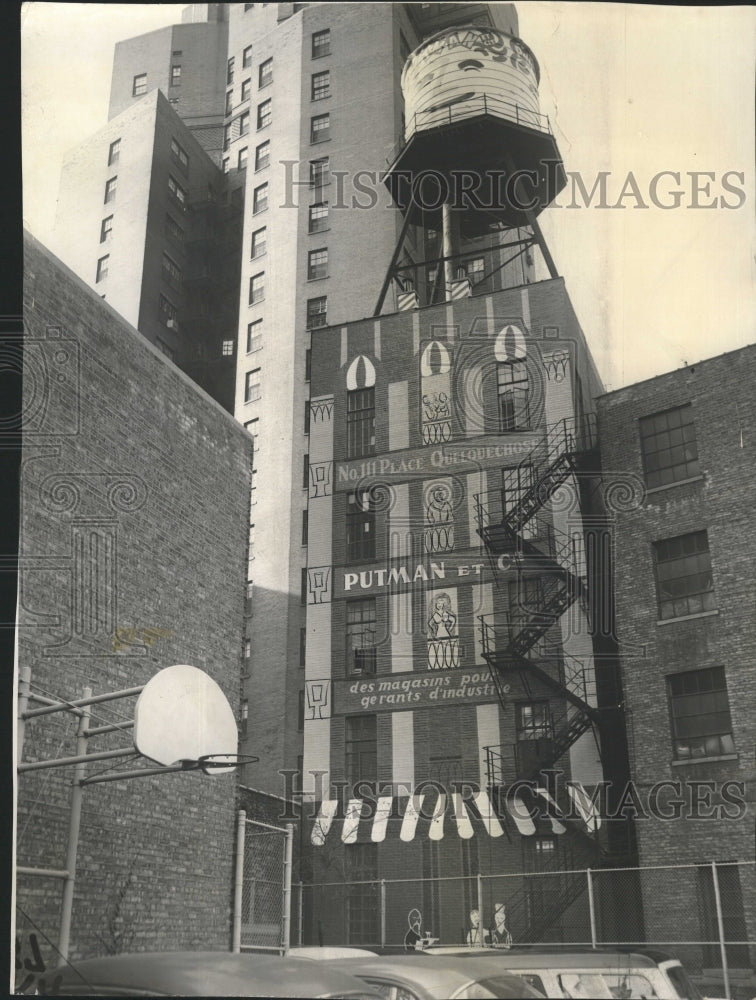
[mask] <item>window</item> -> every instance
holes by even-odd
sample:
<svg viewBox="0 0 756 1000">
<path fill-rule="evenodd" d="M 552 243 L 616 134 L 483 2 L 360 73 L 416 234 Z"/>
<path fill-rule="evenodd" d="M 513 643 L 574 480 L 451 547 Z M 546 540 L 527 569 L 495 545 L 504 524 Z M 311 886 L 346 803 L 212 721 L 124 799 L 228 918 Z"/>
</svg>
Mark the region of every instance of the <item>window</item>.
<svg viewBox="0 0 756 1000">
<path fill-rule="evenodd" d="M 233 91 L 231 90 L 226 93 L 225 114 L 228 115 L 232 113 L 233 107 Z"/>
<path fill-rule="evenodd" d="M 724 667 L 712 667 L 701 670 L 688 671 L 666 677 L 674 753 L 675 758 L 681 760 L 717 756 L 735 753 Z"/>
<path fill-rule="evenodd" d="M 231 124 L 226 124 L 224 127 L 224 133 L 223 150 L 227 151 L 230 145 L 231 139 L 232 128 Z"/>
<path fill-rule="evenodd" d="M 346 496 L 347 511 L 346 524 L 347 558 L 349 562 L 371 560 L 375 558 L 375 514 L 369 491 L 365 490 L 358 490 Z"/>
<path fill-rule="evenodd" d="M 527 363 L 525 358 L 504 362 L 499 362 L 497 369 L 499 412 L 499 430 L 504 431 L 524 430 L 529 429 L 528 383 Z"/>
<path fill-rule="evenodd" d="M 242 66 L 246 68 L 250 67 L 252 63 L 252 45 L 246 47 L 243 51 L 242 62 Z"/>
<path fill-rule="evenodd" d="M 462 269 L 465 275 L 470 281 L 473 286 L 484 278 L 485 270 L 485 259 L 481 257 L 466 260 L 462 264 Z"/>
<path fill-rule="evenodd" d="M 259 418 L 256 417 L 244 423 L 245 428 L 253 438 L 254 445 L 253 448 L 253 455 L 256 456 L 259 451 Z"/>
<path fill-rule="evenodd" d="M 139 96 L 144 95 L 147 91 L 147 74 L 134 75 L 133 82 L 133 88 L 132 90 L 133 96 Z"/>
<path fill-rule="evenodd" d="M 245 402 L 247 403 L 261 399 L 261 392 L 260 375 L 261 369 L 259 367 L 246 373 L 245 382 Z"/>
<path fill-rule="evenodd" d="M 172 176 L 169 175 L 168 182 L 168 187 L 170 195 L 184 208 L 186 207 L 187 199 L 187 191 L 181 187 Z"/>
<path fill-rule="evenodd" d="M 324 231 L 328 229 L 328 201 L 314 203 L 309 208 L 309 233 L 315 233 Z"/>
<path fill-rule="evenodd" d="M 347 457 L 351 459 L 373 455 L 375 451 L 375 396 L 374 387 L 352 390 L 347 393 Z"/>
<path fill-rule="evenodd" d="M 304 730 L 305 704 L 305 693 L 304 689 L 300 689 L 298 696 L 298 731 L 301 732 Z"/>
<path fill-rule="evenodd" d="M 346 601 L 346 674 L 376 674 L 376 650 L 375 646 L 376 626 L 376 615 L 375 598 Z"/>
<path fill-rule="evenodd" d="M 330 97 L 330 70 L 324 71 L 312 74 L 311 81 L 311 101 L 321 100 Z"/>
<path fill-rule="evenodd" d="M 662 620 L 682 617 L 715 609 L 712 574 L 707 534 L 705 530 L 656 542 L 654 546 L 659 614 Z"/>
<path fill-rule="evenodd" d="M 254 583 L 252 580 L 248 580 L 246 585 L 245 594 L 245 616 L 252 616 L 253 607 L 254 587 Z"/>
<path fill-rule="evenodd" d="M 240 170 L 245 170 L 247 166 L 248 156 L 248 147 L 244 147 L 239 150 L 238 156 L 237 167 Z"/>
<path fill-rule="evenodd" d="M 314 116 L 311 119 L 310 141 L 312 144 L 324 141 L 330 138 L 330 115 L 327 113 L 322 115 Z"/>
<path fill-rule="evenodd" d="M 304 667 L 306 663 L 306 636 L 307 632 L 306 627 L 301 627 L 300 630 L 299 657 L 299 663 L 300 667 Z"/>
<path fill-rule="evenodd" d="M 117 181 L 117 177 L 113 177 L 106 181 L 104 203 L 108 203 L 114 201 L 116 196 Z"/>
<path fill-rule="evenodd" d="M 112 228 L 113 216 L 111 215 L 102 220 L 101 227 L 100 243 L 102 243 L 110 240 L 112 233 Z"/>
<path fill-rule="evenodd" d="M 250 498 L 250 505 L 253 506 L 257 503 L 257 498 L 256 494 L 257 486 L 257 480 L 258 470 L 252 468 L 251 475 Z"/>
<path fill-rule="evenodd" d="M 113 141 L 109 146 L 108 165 L 113 165 L 119 161 L 121 140 L 120 138 Z"/>
<path fill-rule="evenodd" d="M 699 476 L 699 468 L 696 435 L 690 404 L 642 418 L 639 423 L 642 455 L 646 486 L 651 489 Z"/>
<path fill-rule="evenodd" d="M 266 227 L 263 227 L 253 232 L 251 239 L 251 258 L 256 258 L 262 256 L 266 251 Z"/>
<path fill-rule="evenodd" d="M 310 433 L 310 429 L 311 413 L 310 404 L 309 400 L 305 400 L 304 407 L 304 434 L 307 435 Z"/>
<path fill-rule="evenodd" d="M 177 321 L 177 309 L 164 295 L 160 294 L 159 299 L 159 313 L 161 318 L 165 325 L 177 331 L 178 326 Z"/>
<path fill-rule="evenodd" d="M 242 82 L 241 89 L 241 102 L 249 101 L 251 94 L 251 80 L 252 79 L 248 78 Z"/>
<path fill-rule="evenodd" d="M 307 382 L 311 381 L 312 355 L 312 351 L 309 347 L 307 350 L 306 348 L 305 363 L 305 381 Z"/>
<path fill-rule="evenodd" d="M 303 460 L 303 479 L 302 486 L 305 490 L 309 488 L 309 454 L 305 454 Z"/>
<path fill-rule="evenodd" d="M 252 562 L 255 558 L 255 525 L 253 522 L 249 527 L 249 533 L 248 537 L 249 541 L 248 548 L 248 562 Z"/>
<path fill-rule="evenodd" d="M 222 340 L 222 356 L 226 357 L 233 356 L 234 352 L 234 342 L 233 338 L 228 340 Z"/>
<path fill-rule="evenodd" d="M 247 734 L 248 716 L 248 701 L 244 700 L 241 704 L 240 725 L 240 734 L 242 738 L 246 738 Z M 246 652 L 246 644 L 245 646 L 245 654 Z"/>
<path fill-rule="evenodd" d="M 312 280 L 327 277 L 328 271 L 328 248 L 319 248 L 308 252 L 308 280 Z"/>
<path fill-rule="evenodd" d="M 182 273 L 180 268 L 170 256 L 164 253 L 162 259 L 162 275 L 164 280 L 175 288 L 180 288 L 182 280 Z"/>
<path fill-rule="evenodd" d="M 330 29 L 325 29 L 314 32 L 311 37 L 311 54 L 313 59 L 319 58 L 330 54 Z"/>
<path fill-rule="evenodd" d="M 100 282 L 106 278 L 108 274 L 109 259 L 109 255 L 105 255 L 99 259 L 97 263 L 96 282 Z"/>
<path fill-rule="evenodd" d="M 241 114 L 239 118 L 239 137 L 243 137 L 249 133 L 250 124 L 250 115 L 248 111 Z"/>
<path fill-rule="evenodd" d="M 264 281 L 265 277 L 265 272 L 260 272 L 250 277 L 249 288 L 249 304 L 255 304 L 264 300 L 265 294 L 265 285 Z"/>
<path fill-rule="evenodd" d="M 313 329 L 327 325 L 327 296 L 321 296 L 307 301 L 307 329 Z"/>
<path fill-rule="evenodd" d="M 272 118 L 272 103 L 271 98 L 259 104 L 257 108 L 257 129 L 260 130 L 270 125 Z"/>
<path fill-rule="evenodd" d="M 273 59 L 269 58 L 259 65 L 258 74 L 258 88 L 261 89 L 272 83 L 273 75 Z"/>
<path fill-rule="evenodd" d="M 301 542 L 304 547 L 308 544 L 308 511 L 303 509 L 302 514 Z"/>
<path fill-rule="evenodd" d="M 377 754 L 376 715 L 362 715 L 360 716 L 346 716 L 345 721 L 345 778 L 352 785 L 359 781 L 377 781 Z"/>
<path fill-rule="evenodd" d="M 262 348 L 263 336 L 263 320 L 259 319 L 248 324 L 247 331 L 247 345 L 246 349 L 248 353 L 256 352 Z"/>
<path fill-rule="evenodd" d="M 319 188 L 329 183 L 329 157 L 323 157 L 309 162 L 309 184 L 311 188 Z"/>
<path fill-rule="evenodd" d="M 351 945 L 366 945 L 378 943 L 381 935 L 380 922 L 380 885 L 378 881 L 378 866 L 377 843 L 355 843 L 345 852 L 346 876 L 348 880 L 345 903 L 347 935 L 347 943 Z M 400 988 L 395 992 L 391 989 L 391 995 L 402 996 L 415 994 L 407 994 Z"/>
<path fill-rule="evenodd" d="M 235 58 L 231 56 L 228 60 L 227 69 L 227 85 L 231 85 L 234 81 L 234 70 Z"/>
<path fill-rule="evenodd" d="M 222 161 L 222 170 L 225 175 L 229 172 L 229 157 L 224 157 Z"/>
<path fill-rule="evenodd" d="M 551 738 L 552 734 L 549 701 L 542 701 L 523 703 L 518 703 L 515 707 L 515 722 L 517 741 L 527 741 Z"/>
<path fill-rule="evenodd" d="M 165 221 L 165 235 L 176 243 L 183 244 L 184 236 L 184 229 L 167 213 Z"/>
<path fill-rule="evenodd" d="M 270 161 L 270 141 L 266 141 L 256 146 L 255 159 L 255 170 L 258 171 L 268 166 Z"/>
<path fill-rule="evenodd" d="M 253 214 L 257 214 L 267 209 L 268 207 L 268 184 L 265 183 L 255 188 L 253 194 Z"/>
<path fill-rule="evenodd" d="M 172 139 L 170 147 L 171 158 L 182 170 L 185 174 L 188 173 L 189 165 L 189 159 L 187 153 L 175 139 Z"/>
<path fill-rule="evenodd" d="M 179 86 L 181 82 L 181 65 L 171 65 L 171 73 L 170 86 Z"/>
</svg>

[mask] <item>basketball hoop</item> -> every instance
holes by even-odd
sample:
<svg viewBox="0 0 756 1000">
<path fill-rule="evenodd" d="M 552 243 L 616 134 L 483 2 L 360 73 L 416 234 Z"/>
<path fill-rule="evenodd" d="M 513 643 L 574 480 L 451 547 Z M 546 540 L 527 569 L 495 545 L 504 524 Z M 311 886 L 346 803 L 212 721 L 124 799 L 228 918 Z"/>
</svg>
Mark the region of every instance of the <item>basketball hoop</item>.
<svg viewBox="0 0 756 1000">
<path fill-rule="evenodd" d="M 249 764 L 258 762 L 260 758 L 254 755 L 248 754 L 228 754 L 221 753 L 217 754 L 208 754 L 200 757 L 195 761 L 185 762 L 190 765 L 187 769 L 200 769 L 206 774 L 210 774 L 219 769 L 230 770 Z"/>
</svg>

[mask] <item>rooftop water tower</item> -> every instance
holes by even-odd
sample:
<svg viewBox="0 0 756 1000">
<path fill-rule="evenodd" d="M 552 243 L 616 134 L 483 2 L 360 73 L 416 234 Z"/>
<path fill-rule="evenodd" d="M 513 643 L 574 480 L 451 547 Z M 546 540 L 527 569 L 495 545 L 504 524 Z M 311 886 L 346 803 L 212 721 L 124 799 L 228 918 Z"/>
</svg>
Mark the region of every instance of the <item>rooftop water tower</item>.
<svg viewBox="0 0 756 1000">
<path fill-rule="evenodd" d="M 552 277 L 557 273 L 537 222 L 537 216 L 566 184 L 562 161 L 547 117 L 540 112 L 538 94 L 539 66 L 529 47 L 518 38 L 494 27 L 452 27 L 427 38 L 411 53 L 404 66 L 401 82 L 405 103 L 405 127 L 399 150 L 388 170 L 384 181 L 404 217 L 404 226 L 376 309 L 379 313 L 392 278 L 406 288 L 398 263 L 409 224 L 443 232 L 442 255 L 436 260 L 443 265 L 447 299 L 453 296 L 454 264 L 462 242 L 509 230 L 530 230 L 525 240 L 500 246 L 520 246 L 520 254 L 535 242 L 540 248 Z"/>
</svg>

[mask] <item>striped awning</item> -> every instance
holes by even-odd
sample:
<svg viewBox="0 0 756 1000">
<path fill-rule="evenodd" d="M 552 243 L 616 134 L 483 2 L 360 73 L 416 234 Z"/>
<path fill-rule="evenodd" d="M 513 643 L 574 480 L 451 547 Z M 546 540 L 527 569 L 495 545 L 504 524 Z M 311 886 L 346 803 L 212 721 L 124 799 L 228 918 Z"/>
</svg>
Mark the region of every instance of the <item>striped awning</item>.
<svg viewBox="0 0 756 1000">
<path fill-rule="evenodd" d="M 393 815 L 401 819 L 399 839 L 405 842 L 414 841 L 420 825 L 430 840 L 441 841 L 447 832 L 455 832 L 462 840 L 473 838 L 477 826 L 494 839 L 502 836 L 505 830 L 488 794 L 480 790 L 467 799 L 455 790 L 438 790 L 434 804 L 432 795 L 422 792 L 400 798 L 392 796 L 380 796 L 374 800 L 350 798 L 340 817 L 338 799 L 327 799 L 322 801 L 312 827 L 311 842 L 314 846 L 323 846 L 335 823 L 341 823 L 341 841 L 346 844 L 356 843 L 362 821 L 370 825 L 370 840 L 375 843 L 383 842 L 387 835 L 389 818 Z M 539 831 L 532 816 L 532 806 L 527 806 L 520 792 L 506 797 L 506 808 L 516 830 L 523 836 L 533 836 Z M 599 828 L 601 820 L 587 792 L 578 782 L 567 787 L 576 809 L 590 833 Z M 551 826 L 551 834 L 563 834 L 568 830 L 562 821 L 564 815 L 547 789 L 533 789 L 533 797 L 542 799 L 540 814 Z"/>
</svg>

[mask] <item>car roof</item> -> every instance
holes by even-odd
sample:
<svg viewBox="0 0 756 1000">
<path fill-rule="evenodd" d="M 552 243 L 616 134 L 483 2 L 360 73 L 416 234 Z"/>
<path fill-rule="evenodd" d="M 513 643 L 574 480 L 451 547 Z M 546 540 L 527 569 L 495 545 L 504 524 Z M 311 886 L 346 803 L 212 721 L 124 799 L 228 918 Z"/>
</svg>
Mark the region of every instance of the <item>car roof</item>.
<svg viewBox="0 0 756 1000">
<path fill-rule="evenodd" d="M 479 962 L 471 962 L 453 955 L 441 955 L 430 961 L 423 954 L 413 955 L 379 956 L 369 959 L 364 957 L 339 960 L 331 964 L 339 969 L 370 980 L 383 978 L 410 988 L 423 990 L 436 997 L 445 998 L 471 983 L 495 977 L 503 982 L 509 978 L 508 973 L 494 958 L 485 957 Z M 522 996 L 524 983 L 512 975 L 512 997 Z"/>
<path fill-rule="evenodd" d="M 435 959 L 453 956 L 465 959 L 489 956 L 509 968 L 534 969 L 545 968 L 606 968 L 611 966 L 644 968 L 655 967 L 662 961 L 675 961 L 674 955 L 654 950 L 629 950 L 601 948 L 554 948 L 546 949 L 538 947 L 524 949 L 470 948 L 460 946 L 452 950 L 442 947 L 436 950 L 432 946 L 423 953 Z"/>
<path fill-rule="evenodd" d="M 198 952 L 139 953 L 76 961 L 60 972 L 62 977 L 61 990 L 75 988 L 77 994 L 82 995 L 87 985 L 95 991 L 104 988 L 127 988 L 137 991 L 194 996 L 224 996 L 311 997 L 322 995 L 351 996 L 365 996 L 371 993 L 358 979 L 324 964 L 305 959 L 290 959 L 275 955 Z"/>
</svg>

